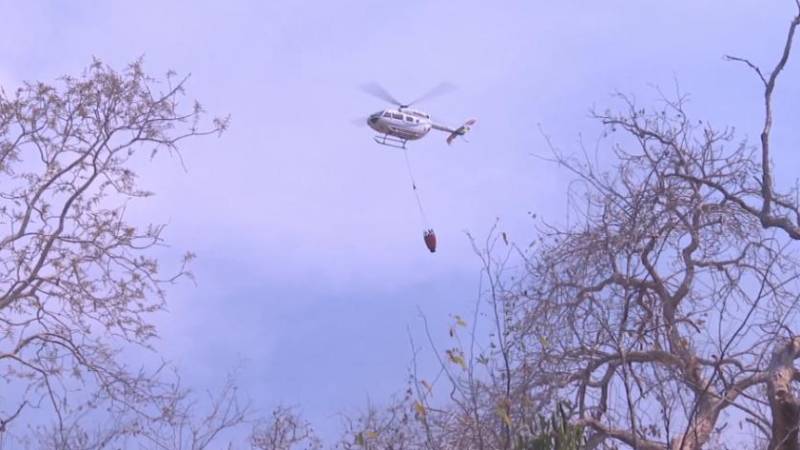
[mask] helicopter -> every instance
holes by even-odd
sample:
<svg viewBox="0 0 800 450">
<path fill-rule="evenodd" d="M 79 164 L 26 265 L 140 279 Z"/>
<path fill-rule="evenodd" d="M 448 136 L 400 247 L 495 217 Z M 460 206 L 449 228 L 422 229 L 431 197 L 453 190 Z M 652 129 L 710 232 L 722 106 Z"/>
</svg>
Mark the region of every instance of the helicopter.
<svg viewBox="0 0 800 450">
<path fill-rule="evenodd" d="M 362 90 L 395 106 L 394 108 L 387 108 L 370 115 L 366 121 L 368 126 L 380 134 L 373 137 L 376 143 L 387 146 L 405 149 L 407 142 L 423 138 L 432 130 L 442 131 L 449 134 L 446 140 L 449 145 L 458 137 L 463 137 L 476 122 L 476 119 L 470 119 L 460 126 L 453 128 L 433 122 L 428 113 L 410 107 L 423 100 L 432 98 L 443 94 L 454 89 L 450 84 L 442 83 L 424 95 L 409 103 L 400 102 L 381 86 L 374 83 L 362 85 Z"/>
<path fill-rule="evenodd" d="M 449 133 L 446 140 L 449 145 L 458 137 L 463 137 L 477 121 L 469 118 L 463 125 L 456 128 L 451 128 L 434 122 L 428 113 L 410 107 L 416 103 L 443 94 L 453 89 L 450 84 L 442 83 L 427 93 L 412 102 L 405 104 L 400 102 L 381 86 L 374 83 L 361 86 L 362 90 L 389 103 L 393 104 L 395 108 L 387 108 L 371 115 L 365 120 L 368 126 L 380 134 L 374 137 L 376 143 L 383 145 L 402 149 L 412 189 L 415 195 L 421 218 L 425 226 L 423 233 L 424 244 L 432 254 L 436 251 L 437 239 L 433 229 L 429 227 L 428 222 L 411 168 L 406 148 L 406 143 L 411 140 L 418 140 L 427 135 L 431 129 Z"/>
</svg>

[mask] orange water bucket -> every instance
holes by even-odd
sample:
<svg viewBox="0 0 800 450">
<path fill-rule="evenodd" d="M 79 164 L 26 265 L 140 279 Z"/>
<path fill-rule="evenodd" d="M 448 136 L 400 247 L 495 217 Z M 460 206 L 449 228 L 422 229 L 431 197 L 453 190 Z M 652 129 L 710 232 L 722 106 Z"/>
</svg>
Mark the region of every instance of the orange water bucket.
<svg viewBox="0 0 800 450">
<path fill-rule="evenodd" d="M 431 253 L 434 253 L 436 250 L 436 246 L 437 242 L 436 237 L 433 230 L 431 229 L 425 231 L 423 235 L 425 244 Z"/>
</svg>

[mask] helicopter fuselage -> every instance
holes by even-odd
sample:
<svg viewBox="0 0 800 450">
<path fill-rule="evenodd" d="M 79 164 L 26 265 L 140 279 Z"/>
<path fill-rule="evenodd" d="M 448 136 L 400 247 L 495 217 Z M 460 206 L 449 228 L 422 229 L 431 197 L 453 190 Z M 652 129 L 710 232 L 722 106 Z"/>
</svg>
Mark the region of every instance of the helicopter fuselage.
<svg viewBox="0 0 800 450">
<path fill-rule="evenodd" d="M 373 129 L 381 134 L 395 137 L 403 141 L 420 139 L 426 135 L 434 127 L 429 115 L 422 112 L 405 108 L 387 109 L 375 113 L 369 116 L 366 123 Z"/>
</svg>

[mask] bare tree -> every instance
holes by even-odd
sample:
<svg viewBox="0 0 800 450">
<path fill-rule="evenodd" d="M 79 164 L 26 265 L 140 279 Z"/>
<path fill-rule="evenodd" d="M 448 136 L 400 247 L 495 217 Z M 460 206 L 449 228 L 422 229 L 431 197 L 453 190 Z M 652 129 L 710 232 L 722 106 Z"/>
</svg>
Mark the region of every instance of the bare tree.
<svg viewBox="0 0 800 450">
<path fill-rule="evenodd" d="M 115 439 L 148 434 L 157 441 L 165 435 L 155 431 L 160 425 L 185 423 L 187 394 L 174 377 L 163 375 L 169 365 L 133 367 L 120 356 L 124 348 L 149 348 L 156 331 L 149 318 L 164 307 L 164 286 L 189 274 L 185 265 L 166 277 L 151 250 L 162 243 L 163 225 L 134 226 L 126 220 L 126 204 L 151 194 L 137 187 L 134 163 L 164 150 L 180 157 L 178 144 L 190 137 L 221 133 L 227 127 L 227 119 L 214 119 L 204 128 L 200 122 L 204 112 L 198 103 L 184 112 L 181 107 L 185 79 L 177 80 L 171 72 L 162 83 L 146 75 L 139 60 L 120 73 L 96 60 L 79 78 L 63 77 L 54 85 L 28 82 L 14 92 L 0 94 L 0 335 L 0 373 L 7 385 L 0 411 L 0 433 L 10 433 L 21 420 L 42 437 L 42 445 L 49 448 L 100 448 Z M 174 442 L 192 441 L 191 448 L 205 448 L 216 430 L 241 421 L 243 417 L 228 386 L 216 400 L 209 416 L 186 438 L 179 437 L 164 448 L 178 448 Z M 85 423 L 107 423 L 96 432 L 83 428 Z M 53 425 L 34 425 L 53 418 Z M 185 264 L 193 255 L 186 253 Z"/>
<path fill-rule="evenodd" d="M 427 339 L 426 345 L 418 346 L 409 332 L 412 354 L 407 387 L 401 396 L 383 407 L 369 405 L 361 414 L 345 417 L 344 435 L 337 447 L 347 450 L 396 449 L 459 450 L 528 450 L 526 443 L 540 442 L 537 438 L 548 432 L 550 413 L 555 409 L 554 388 L 536 386 L 536 371 L 525 362 L 526 351 L 513 334 L 516 307 L 511 304 L 508 294 L 518 283 L 507 279 L 507 264 L 518 251 L 496 227 L 485 242 L 479 242 L 471 237 L 475 252 L 483 265 L 482 281 L 472 316 L 466 317 L 454 314 L 448 332 L 450 338 L 444 349 L 438 345 L 429 328 L 426 316 L 420 310 L 420 316 Z M 431 350 L 439 372 L 426 377 L 418 371 L 417 364 L 425 349 Z M 574 427 L 570 431 L 580 430 Z"/>
<path fill-rule="evenodd" d="M 364 411 L 352 417 L 348 415 L 343 415 L 343 435 L 335 447 L 344 450 L 413 450 L 427 448 L 424 434 L 419 421 L 420 417 L 412 405 L 412 395 L 410 391 L 406 391 L 402 398 L 393 400 L 381 408 L 369 403 Z"/>
<path fill-rule="evenodd" d="M 731 181 L 751 175 L 754 166 L 742 146 L 729 152 L 732 134 L 689 121 L 684 112 L 683 100 L 667 101 L 664 109 L 649 114 L 623 98 L 627 107 L 621 114 L 604 113 L 597 116 L 613 130 L 630 123 L 654 130 L 680 144 L 675 146 L 647 133 L 634 133 L 631 140 L 621 139 L 614 152 L 618 163 L 611 173 L 602 173 L 591 164 L 557 155 L 559 161 L 585 180 L 587 211 L 581 223 L 570 228 L 544 228 L 538 249 L 528 262 L 529 282 L 515 298 L 522 306 L 517 339 L 529 342 L 531 363 L 537 367 L 542 384 L 558 387 L 573 396 L 580 416 L 579 422 L 595 430 L 594 442 L 613 439 L 638 449 L 700 449 L 713 436 L 722 412 L 733 409 L 757 426 L 769 424 L 757 392 L 768 379 L 763 357 L 783 325 L 795 318 L 797 274 L 794 257 L 779 240 L 764 233 L 755 218 L 708 187 L 675 174 L 717 173 Z"/>
<path fill-rule="evenodd" d="M 778 195 L 772 176 L 770 146 L 773 95 L 777 80 L 788 62 L 795 30 L 800 22 L 800 2 L 797 15 L 792 19 L 780 60 L 768 76 L 747 59 L 728 57 L 754 69 L 765 88 L 765 120 L 758 153 L 745 142 L 736 142 L 732 129 L 719 129 L 688 117 L 685 95 L 661 96 L 662 105 L 654 110 L 640 107 L 629 96 L 619 95 L 623 108 L 593 114 L 613 137 L 613 166 L 609 168 L 584 149 L 584 158 L 568 157 L 551 145 L 556 161 L 576 175 L 585 188 L 580 222 L 568 227 L 543 225 L 539 244 L 527 261 L 527 281 L 504 295 L 518 308 L 514 339 L 526 346 L 528 363 L 537 368 L 540 386 L 550 386 L 575 399 L 579 423 L 593 430 L 591 447 L 620 444 L 639 449 L 700 449 L 714 441 L 741 442 L 729 421 L 747 422 L 768 449 L 797 449 L 800 405 L 792 385 L 799 378 L 794 362 L 800 355 L 800 340 L 794 330 L 800 295 L 796 254 L 790 241 L 800 239 L 797 189 Z"/>
<path fill-rule="evenodd" d="M 322 443 L 316 435 L 311 425 L 294 410 L 287 407 L 279 407 L 274 410 L 270 419 L 261 421 L 256 424 L 250 438 L 250 443 L 253 449 L 264 450 L 322 450 Z"/>
<path fill-rule="evenodd" d="M 758 219 L 764 228 L 780 230 L 793 240 L 800 240 L 800 188 L 796 185 L 785 192 L 777 189 L 773 174 L 771 150 L 772 130 L 774 119 L 773 107 L 775 90 L 779 79 L 790 60 L 793 42 L 800 20 L 800 1 L 795 0 L 798 11 L 790 24 L 779 60 L 768 74 L 749 59 L 727 55 L 728 60 L 745 64 L 756 75 L 764 90 L 764 117 L 762 130 L 759 137 L 760 151 L 758 156 L 759 175 L 728 184 L 717 174 L 701 174 L 690 180 L 714 189 L 726 199 Z M 792 385 L 800 377 L 794 362 L 800 355 L 800 337 L 787 323 L 785 336 L 775 342 L 769 367 L 768 395 L 772 418 L 769 447 L 776 449 L 798 449 L 798 424 L 800 420 L 800 402 Z"/>
<path fill-rule="evenodd" d="M 31 448 L 87 449 L 124 448 L 147 448 L 176 450 L 180 449 L 195 450 L 218 448 L 226 441 L 229 445 L 243 440 L 243 427 L 250 419 L 250 405 L 243 404 L 237 390 L 235 377 L 229 375 L 223 388 L 216 393 L 209 392 L 207 400 L 192 394 L 191 390 L 182 388 L 177 375 L 173 375 L 169 395 L 162 395 L 158 404 L 149 405 L 153 413 L 144 415 L 138 410 L 127 409 L 110 410 L 101 404 L 83 409 L 83 413 L 71 416 L 61 430 L 61 423 L 35 430 L 34 439 L 19 439 Z"/>
</svg>

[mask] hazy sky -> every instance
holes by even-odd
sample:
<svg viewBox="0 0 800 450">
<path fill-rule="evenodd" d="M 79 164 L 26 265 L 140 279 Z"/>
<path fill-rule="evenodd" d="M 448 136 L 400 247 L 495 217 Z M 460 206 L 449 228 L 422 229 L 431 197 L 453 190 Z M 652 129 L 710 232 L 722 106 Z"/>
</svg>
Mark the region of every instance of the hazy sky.
<svg viewBox="0 0 800 450">
<path fill-rule="evenodd" d="M 53 80 L 62 74 L 78 74 L 95 56 L 118 68 L 142 55 L 150 73 L 190 73 L 189 100 L 196 98 L 212 113 L 232 115 L 232 127 L 224 136 L 190 141 L 182 149 L 188 172 L 176 160 L 162 159 L 142 167 L 142 184 L 159 195 L 133 207 L 137 220 L 168 223 L 164 265 L 176 262 L 185 250 L 197 252 L 197 286 L 187 282 L 171 290 L 169 316 L 160 317 L 163 352 L 179 364 L 189 382 L 199 390 L 221 384 L 227 371 L 241 364 L 240 381 L 256 406 L 266 411 L 278 403 L 298 404 L 328 439 L 338 427 L 337 412 L 361 407 L 368 396 L 377 402 L 403 387 L 410 355 L 406 327 L 420 338 L 417 306 L 430 318 L 436 340 L 445 336 L 449 313 L 468 313 L 477 296 L 479 264 L 463 231 L 484 237 L 496 218 L 520 245 L 533 238 L 529 210 L 554 221 L 563 221 L 568 175 L 530 155 L 547 153 L 538 124 L 565 150 L 574 149 L 580 134 L 591 143 L 600 132 L 587 115 L 589 107 L 615 106 L 609 94 L 615 90 L 632 93 L 646 103 L 654 98 L 653 84 L 672 91 L 676 80 L 692 97 L 691 112 L 718 125 L 734 125 L 742 136 L 756 136 L 761 118 L 759 85 L 747 70 L 722 59 L 723 54 L 743 55 L 767 66 L 777 58 L 794 3 L 789 0 L 551 2 L 547 1 L 237 1 L 0 1 L 3 17 L 0 29 L 0 82 L 7 91 L 21 80 Z M 429 219 L 440 240 L 439 252 L 431 256 L 423 246 L 420 223 L 401 153 L 373 144 L 370 130 L 350 123 L 386 106 L 356 89 L 366 81 L 379 81 L 401 99 L 412 99 L 443 80 L 458 85 L 458 91 L 418 106 L 451 125 L 473 116 L 480 120 L 467 142 L 448 147 L 439 132 L 411 145 L 409 154 Z M 795 177 L 800 134 L 790 135 L 800 108 L 800 63 L 793 61 L 779 86 L 775 135 L 778 176 L 788 183 Z"/>
</svg>

